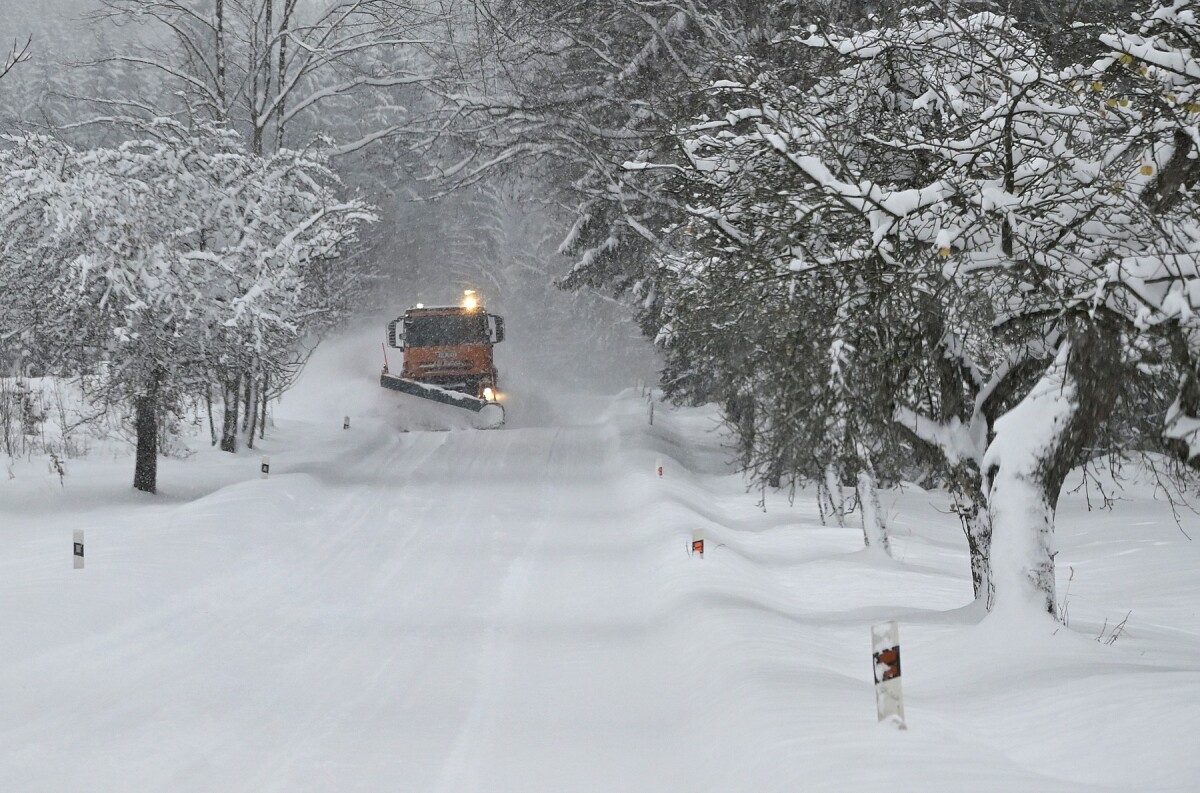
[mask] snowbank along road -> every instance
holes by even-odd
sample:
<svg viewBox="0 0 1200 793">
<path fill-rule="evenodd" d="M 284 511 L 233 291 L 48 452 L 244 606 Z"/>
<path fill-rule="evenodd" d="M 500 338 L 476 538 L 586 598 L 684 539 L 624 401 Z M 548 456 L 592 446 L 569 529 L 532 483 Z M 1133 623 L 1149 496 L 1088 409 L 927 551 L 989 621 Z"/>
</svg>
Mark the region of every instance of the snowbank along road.
<svg viewBox="0 0 1200 793">
<path fill-rule="evenodd" d="M 127 460 L 72 462 L 65 486 L 27 466 L 0 490 L 0 791 L 400 791 L 452 793 L 840 790 L 1109 791 L 1198 789 L 1200 768 L 1190 717 L 1200 699 L 1200 552 L 1179 533 L 1166 508 L 1138 489 L 1114 513 L 1087 513 L 1069 496 L 1062 508 L 1060 571 L 1073 569 L 1069 630 L 1021 631 L 983 621 L 971 606 L 964 541 L 954 519 L 936 512 L 941 497 L 912 488 L 887 494 L 896 561 L 864 553 L 859 529 L 822 526 L 811 496 L 767 496 L 765 512 L 729 467 L 713 411 L 658 409 L 652 428 L 639 392 L 574 401 L 571 413 L 521 421 L 496 431 L 404 432 L 392 395 L 376 395 L 343 432 L 341 407 L 297 399 L 266 445 L 273 473 L 259 479 L 256 452 L 232 456 L 206 450 L 164 466 L 158 498 L 129 492 Z M 908 732 L 875 724 L 869 625 L 893 617 L 901 623 Z M 87 566 L 71 570 L 71 533 L 86 530 Z M 1118 621 L 1132 610 L 1127 629 L 1112 645 L 1093 640 Z M 686 553 L 694 529 L 708 538 L 703 561 Z"/>
</svg>

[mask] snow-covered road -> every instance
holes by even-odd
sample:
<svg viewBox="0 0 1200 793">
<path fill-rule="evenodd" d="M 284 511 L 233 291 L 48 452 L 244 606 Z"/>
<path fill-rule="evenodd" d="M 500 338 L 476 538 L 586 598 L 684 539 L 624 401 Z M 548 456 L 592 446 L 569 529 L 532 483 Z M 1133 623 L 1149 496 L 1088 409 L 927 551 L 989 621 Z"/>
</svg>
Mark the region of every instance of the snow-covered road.
<svg viewBox="0 0 1200 793">
<path fill-rule="evenodd" d="M 33 542 L 25 562 L 42 565 L 41 575 L 7 598 L 9 618 L 24 610 L 45 616 L 45 599 L 54 602 L 53 624 L 30 620 L 15 632 L 10 618 L 3 632 L 29 650 L 0 660 L 6 693 L 0 724 L 5 790 L 658 790 L 678 784 L 678 769 L 663 756 L 682 751 L 685 719 L 663 649 L 646 630 L 654 573 L 627 551 L 637 539 L 638 478 L 623 482 L 615 425 L 601 422 L 596 401 L 575 424 L 484 433 L 468 431 L 396 433 L 377 420 L 347 433 L 307 433 L 307 449 L 274 453 L 272 477 L 228 485 L 197 501 L 143 509 L 134 519 L 124 503 L 92 512 L 87 522 L 88 568 L 80 573 L 62 568 L 54 542 Z M 46 515 L 35 534 L 51 537 L 68 527 Z"/>
<path fill-rule="evenodd" d="M 66 486 L 27 467 L 0 490 L 0 792 L 110 791 L 396 791 L 418 793 L 604 793 L 869 789 L 1006 791 L 1193 790 L 1200 773 L 1189 724 L 1200 690 L 1197 554 L 1157 504 L 1137 501 L 1135 513 L 1092 515 L 1064 506 L 1062 572 L 1072 565 L 1072 631 L 1024 637 L 965 608 L 971 597 L 961 533 L 931 495 L 917 490 L 888 496 L 896 563 L 863 554 L 858 529 L 820 526 L 812 498 L 771 496 L 765 513 L 730 471 L 712 410 L 663 410 L 650 428 L 641 396 L 578 398 L 543 416 L 520 415 L 499 431 L 399 432 L 391 395 L 363 389 L 350 431 L 340 429 L 344 396 L 293 399 L 264 450 L 272 455 L 271 478 L 259 479 L 257 452 L 232 456 L 205 449 L 186 461 L 165 461 L 156 498 L 128 490 L 129 460 L 73 461 Z M 870 623 L 899 617 L 911 730 L 902 733 L 875 725 L 868 660 Z M 1105 619 L 1122 616 L 1134 608 L 1128 634 L 1111 646 L 1091 641 Z M 71 570 L 70 536 L 86 530 L 87 568 Z M 688 558 L 686 544 L 694 528 L 708 532 L 706 559 Z"/>
</svg>

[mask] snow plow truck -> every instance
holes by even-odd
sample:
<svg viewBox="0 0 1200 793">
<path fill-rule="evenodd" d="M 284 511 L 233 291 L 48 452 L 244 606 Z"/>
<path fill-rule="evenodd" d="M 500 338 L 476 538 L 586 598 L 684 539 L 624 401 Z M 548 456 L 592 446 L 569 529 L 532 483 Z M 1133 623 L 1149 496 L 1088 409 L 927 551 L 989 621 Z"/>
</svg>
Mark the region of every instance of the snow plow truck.
<svg viewBox="0 0 1200 793">
<path fill-rule="evenodd" d="M 504 423 L 504 410 L 500 404 L 496 369 L 493 358 L 493 347 L 504 339 L 504 318 L 486 312 L 475 292 L 469 289 L 458 306 L 426 306 L 418 304 L 387 325 L 387 345 L 404 352 L 400 374 L 390 372 L 386 356 L 380 379 L 383 388 L 479 414 L 471 423 L 480 429 L 497 427 Z"/>
</svg>

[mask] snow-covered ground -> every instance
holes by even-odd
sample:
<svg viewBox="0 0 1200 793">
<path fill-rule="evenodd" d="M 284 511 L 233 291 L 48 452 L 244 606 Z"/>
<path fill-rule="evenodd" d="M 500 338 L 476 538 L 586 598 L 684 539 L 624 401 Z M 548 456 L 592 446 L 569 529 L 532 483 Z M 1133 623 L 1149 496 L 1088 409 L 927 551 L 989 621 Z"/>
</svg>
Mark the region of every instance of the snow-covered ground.
<svg viewBox="0 0 1200 793">
<path fill-rule="evenodd" d="M 821 526 L 813 497 L 768 495 L 765 512 L 729 467 L 713 411 L 656 409 L 653 428 L 640 394 L 556 398 L 509 383 L 509 426 L 497 431 L 403 431 L 402 397 L 377 388 L 376 347 L 332 346 L 320 352 L 296 391 L 287 396 L 263 450 L 231 456 L 204 448 L 188 459 L 162 461 L 158 497 L 133 492 L 131 460 L 71 460 L 64 485 L 41 464 L 20 464 L 0 487 L 0 791 L 380 791 L 512 793 L 759 791 L 1192 791 L 1200 789 L 1200 743 L 1192 726 L 1200 701 L 1200 543 L 1189 541 L 1146 487 L 1131 487 L 1113 512 L 1087 512 L 1082 494 L 1065 496 L 1059 516 L 1059 596 L 1067 601 L 1070 627 L 1007 625 L 972 608 L 964 539 L 942 496 L 913 489 L 884 493 L 896 560 L 883 561 L 862 551 L 860 530 Z M 900 622 L 907 732 L 875 723 L 869 625 L 894 618 Z M 87 569 L 72 570 L 71 536 L 86 530 Z M 696 528 L 709 540 L 703 560 L 686 553 Z M 260 453 L 271 455 L 271 478 L 259 477 Z"/>
</svg>

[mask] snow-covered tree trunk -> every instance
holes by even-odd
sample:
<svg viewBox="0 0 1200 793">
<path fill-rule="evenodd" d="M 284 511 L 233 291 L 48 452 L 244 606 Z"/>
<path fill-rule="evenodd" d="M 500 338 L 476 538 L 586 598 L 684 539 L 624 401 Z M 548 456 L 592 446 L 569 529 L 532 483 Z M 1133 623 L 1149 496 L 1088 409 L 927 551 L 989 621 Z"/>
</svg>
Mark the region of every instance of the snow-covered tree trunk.
<svg viewBox="0 0 1200 793">
<path fill-rule="evenodd" d="M 830 502 L 831 512 L 834 516 L 839 527 L 843 527 L 845 523 L 845 498 L 839 475 L 835 465 L 829 463 L 824 470 L 824 484 Z"/>
<path fill-rule="evenodd" d="M 241 430 L 244 432 L 248 430 L 250 421 L 250 409 L 252 402 L 252 377 L 248 375 L 244 375 L 240 379 L 241 396 L 244 403 L 241 409 Z"/>
<path fill-rule="evenodd" d="M 264 374 L 259 407 L 260 411 L 259 426 L 259 439 L 265 438 L 265 432 L 267 423 L 268 405 L 270 398 L 270 375 Z"/>
<path fill-rule="evenodd" d="M 133 485 L 136 489 L 150 493 L 155 493 L 157 488 L 158 421 L 159 413 L 160 377 L 157 372 L 151 375 L 143 392 L 135 398 L 136 459 Z"/>
<path fill-rule="evenodd" d="M 249 420 L 249 425 L 246 434 L 246 444 L 248 449 L 253 449 L 255 444 L 255 436 L 258 429 L 258 406 L 259 402 L 257 392 L 254 392 L 254 402 L 247 402 L 246 409 Z"/>
<path fill-rule="evenodd" d="M 996 434 L 983 460 L 992 532 L 991 558 L 997 610 L 1008 612 L 1036 609 L 1056 616 L 1054 518 L 1061 487 L 1070 470 L 1079 463 L 1115 404 L 1121 378 L 1117 333 L 1093 328 L 1076 332 L 1062 345 L 1053 364 L 1024 399 L 996 422 Z"/>
<path fill-rule="evenodd" d="M 232 452 L 237 452 L 238 416 L 238 409 L 240 401 L 239 388 L 239 381 L 236 377 L 223 382 L 223 424 L 220 445 L 221 451 Z"/>
<path fill-rule="evenodd" d="M 1040 610 L 1056 615 L 1053 535 L 1055 503 L 1044 475 L 1045 464 L 1053 452 L 1050 447 L 1018 430 L 1009 430 L 1013 438 L 1004 437 L 1006 452 L 991 481 L 990 511 L 994 534 L 992 558 L 999 607 L 1009 611 L 1016 605 L 1034 604 Z M 1038 406 L 1054 409 L 1053 420 L 1056 424 L 1068 423 L 1074 411 L 1073 397 L 1057 397 L 1040 388 L 1041 399 L 1028 400 L 1026 409 L 1014 411 L 1013 416 L 1030 416 Z"/>
<path fill-rule="evenodd" d="M 858 496 L 860 501 L 865 545 L 874 551 L 890 556 L 890 545 L 880 505 L 875 475 L 865 467 L 859 470 L 857 481 Z"/>
<path fill-rule="evenodd" d="M 974 595 L 977 600 L 983 598 L 987 608 L 991 608 L 994 598 L 994 583 L 992 579 L 991 559 L 992 529 L 990 512 L 978 503 L 973 503 L 968 506 L 960 506 L 960 516 L 968 542 L 970 565 Z"/>
<path fill-rule="evenodd" d="M 258 379 L 252 374 L 245 376 L 245 401 L 242 424 L 246 437 L 247 448 L 253 449 L 255 434 L 257 428 L 259 396 L 258 391 Z"/>
<path fill-rule="evenodd" d="M 211 384 L 206 387 L 205 399 L 209 429 L 210 429 L 211 445 L 216 446 L 218 442 L 218 438 L 215 427 L 213 409 L 212 389 Z"/>
</svg>

